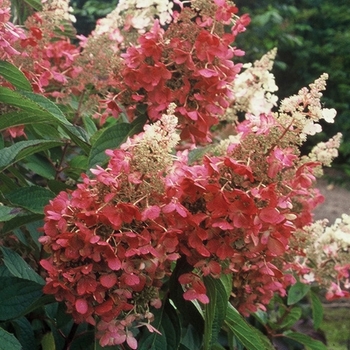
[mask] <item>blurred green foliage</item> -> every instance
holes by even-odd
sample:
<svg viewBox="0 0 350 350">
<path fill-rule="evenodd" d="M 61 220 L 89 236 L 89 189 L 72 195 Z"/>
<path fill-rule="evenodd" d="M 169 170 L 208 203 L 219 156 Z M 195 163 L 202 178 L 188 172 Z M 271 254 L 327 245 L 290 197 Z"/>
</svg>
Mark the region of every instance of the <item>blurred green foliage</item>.
<svg viewBox="0 0 350 350">
<path fill-rule="evenodd" d="M 70 3 L 74 10 L 74 14 L 77 20 L 75 24 L 76 29 L 79 34 L 88 35 L 95 27 L 97 19 L 104 17 L 113 10 L 117 7 L 118 0 L 71 0 Z"/>
<path fill-rule="evenodd" d="M 245 61 L 254 61 L 274 47 L 278 47 L 278 53 L 273 73 L 276 77 L 276 82 L 279 87 L 278 96 L 282 98 L 296 93 L 301 87 L 306 86 L 325 72 L 329 73 L 329 78 L 323 100 L 327 108 L 335 108 L 337 112 L 336 124 L 323 124 L 323 132 L 310 140 L 308 147 L 311 148 L 316 142 L 326 140 L 339 131 L 343 133 L 343 142 L 340 149 L 340 155 L 333 164 L 350 176 L 350 24 L 349 0 L 339 0 L 335 2 L 331 0 L 289 0 L 282 2 L 275 0 L 264 1 L 244 0 L 237 0 L 236 3 L 242 13 L 247 13 L 251 14 L 252 22 L 246 32 L 237 37 L 237 46 L 246 48 Z"/>
</svg>

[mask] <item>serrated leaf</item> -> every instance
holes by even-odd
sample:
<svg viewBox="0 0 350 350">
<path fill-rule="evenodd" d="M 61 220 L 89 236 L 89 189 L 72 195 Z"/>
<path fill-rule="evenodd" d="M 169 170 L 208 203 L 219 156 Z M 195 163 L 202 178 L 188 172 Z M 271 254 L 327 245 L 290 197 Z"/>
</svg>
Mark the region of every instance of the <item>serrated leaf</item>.
<svg viewBox="0 0 350 350">
<path fill-rule="evenodd" d="M 322 322 L 323 318 L 323 307 L 321 302 L 317 294 L 312 291 L 310 291 L 310 295 L 312 311 L 312 315 L 314 327 L 317 330 L 320 326 Z"/>
<path fill-rule="evenodd" d="M 40 227 L 41 229 L 44 225 L 44 224 L 43 220 L 39 220 L 39 221 L 28 223 L 25 228 L 29 233 L 30 236 L 33 241 L 37 246 L 39 249 L 43 246 L 39 243 L 38 239 L 42 234 L 39 229 Z"/>
<path fill-rule="evenodd" d="M 0 102 L 14 106 L 26 111 L 32 115 L 37 115 L 41 117 L 49 116 L 53 117 L 51 119 L 58 121 L 64 124 L 70 124 L 66 119 L 63 114 L 55 104 L 43 96 L 32 93 L 28 91 L 14 91 L 4 87 L 0 87 Z"/>
<path fill-rule="evenodd" d="M 115 149 L 119 147 L 127 138 L 133 135 L 142 131 L 145 123 L 147 119 L 145 116 L 140 116 L 131 123 L 121 123 L 113 124 L 107 128 L 96 133 L 95 134 L 91 141 L 92 142 L 92 146 L 89 157 L 88 168 L 90 169 L 97 165 L 101 165 L 106 162 L 108 158 L 105 152 L 108 149 Z"/>
<path fill-rule="evenodd" d="M 224 323 L 230 332 L 232 332 L 245 347 L 250 350 L 258 350 L 267 349 L 264 345 L 266 341 L 262 339 L 264 336 L 256 329 L 249 325 L 246 321 L 230 303 L 228 302 L 227 312 L 226 317 Z"/>
<path fill-rule="evenodd" d="M 56 104 L 45 97 L 28 91 L 19 91 L 19 94 L 25 99 L 21 98 L 24 100 L 27 100 L 26 103 L 29 101 L 34 104 L 38 107 L 40 112 L 39 115 L 45 115 L 49 114 L 62 124 L 65 125 L 72 125 L 66 118 L 65 116 Z M 23 106 L 20 108 L 25 109 Z"/>
<path fill-rule="evenodd" d="M 196 148 L 190 151 L 189 154 L 188 158 L 189 160 L 189 164 L 192 164 L 199 160 L 201 160 L 204 156 L 204 155 L 208 153 L 208 151 L 213 147 L 211 146 L 205 146 L 207 147 L 202 147 Z"/>
<path fill-rule="evenodd" d="M 218 336 L 221 329 L 223 323 L 226 317 L 226 311 L 229 297 L 231 289 L 230 290 L 226 289 L 224 284 L 221 279 L 215 279 L 210 276 L 204 277 L 204 281 L 207 291 L 207 295 L 209 299 L 209 303 L 204 305 L 204 321 L 205 319 L 204 327 L 204 349 L 207 350 L 211 349 L 213 345 L 217 342 Z M 227 278 L 223 277 L 225 283 Z"/>
<path fill-rule="evenodd" d="M 289 312 L 288 313 L 284 318 L 283 316 L 283 320 L 278 326 L 280 329 L 285 328 L 289 328 L 295 324 L 300 318 L 302 314 L 302 309 L 299 307 L 293 307 L 291 310 L 285 312 Z"/>
<path fill-rule="evenodd" d="M 41 297 L 42 293 L 42 285 L 28 280 L 24 280 L 16 277 L 2 277 L 0 288 L 0 320 L 3 321 L 10 320 L 22 316 L 26 309 L 33 303 Z"/>
<path fill-rule="evenodd" d="M 25 310 L 24 314 L 28 314 L 38 309 L 39 308 L 44 307 L 48 304 L 51 304 L 55 302 L 55 297 L 52 295 L 47 295 L 45 294 L 31 304 Z"/>
<path fill-rule="evenodd" d="M 317 340 L 316 340 L 305 334 L 293 332 L 289 331 L 284 333 L 284 336 L 290 339 L 292 339 L 307 347 L 310 350 L 326 350 L 328 349 L 325 344 Z"/>
<path fill-rule="evenodd" d="M 309 286 L 311 285 L 307 285 L 300 282 L 296 282 L 295 284 L 291 286 L 288 292 L 287 303 L 288 305 L 292 305 L 296 303 L 302 299 L 309 291 L 311 287 Z"/>
<path fill-rule="evenodd" d="M 14 327 L 16 336 L 22 346 L 22 350 L 32 350 L 37 348 L 36 340 L 35 338 L 33 329 L 31 324 L 28 320 L 27 318 L 23 317 L 16 319 L 11 322 Z"/>
<path fill-rule="evenodd" d="M 87 133 L 90 137 L 96 133 L 97 132 L 97 128 L 94 122 L 91 117 L 86 116 L 82 118 L 84 125 L 85 129 Z"/>
<path fill-rule="evenodd" d="M 2 328 L 0 326 L 0 340 L 1 338 L 0 346 L 0 350 L 10 350 L 8 349 L 15 350 L 22 350 L 22 347 L 20 343 L 15 337 L 14 335 L 6 331 Z"/>
<path fill-rule="evenodd" d="M 30 155 L 55 147 L 62 145 L 62 142 L 50 140 L 30 140 L 28 141 L 20 141 L 8 147 L 4 148 L 0 151 L 0 169 L 3 168 L 3 169 L 8 167 L 25 158 Z"/>
<path fill-rule="evenodd" d="M 5 265 L 13 276 L 23 279 L 32 281 L 42 285 L 46 284 L 42 277 L 35 272 L 24 260 L 20 255 L 8 248 L 2 246 L 0 249 L 3 255 L 3 260 Z"/>
<path fill-rule="evenodd" d="M 20 125 L 30 125 L 40 123 L 49 123 L 49 122 L 53 123 L 53 122 L 52 118 L 47 115 L 39 115 L 31 113 L 29 113 L 26 111 L 15 111 L 17 112 L 12 112 L 4 114 L 1 115 L 0 122 L 0 130 L 3 130 L 12 127 Z"/>
<path fill-rule="evenodd" d="M 31 85 L 30 83 L 22 72 L 16 67 L 10 63 L 6 61 L 1 61 L 0 59 L 0 75 L 13 85 L 16 89 L 31 91 L 32 89 Z"/>
<path fill-rule="evenodd" d="M 8 174 L 1 173 L 1 170 L 0 172 L 0 188 L 1 192 L 5 192 L 13 190 L 19 187 L 18 183 L 12 178 L 8 176 Z M 0 153 L 1 155 L 1 151 L 0 149 Z"/>
<path fill-rule="evenodd" d="M 17 189 L 4 195 L 4 198 L 10 202 L 14 206 L 23 208 L 33 213 L 39 214 L 43 214 L 44 206 L 48 204 L 50 200 L 54 198 L 55 194 L 49 190 L 45 188 L 37 186 L 30 186 L 18 189 Z"/>
</svg>

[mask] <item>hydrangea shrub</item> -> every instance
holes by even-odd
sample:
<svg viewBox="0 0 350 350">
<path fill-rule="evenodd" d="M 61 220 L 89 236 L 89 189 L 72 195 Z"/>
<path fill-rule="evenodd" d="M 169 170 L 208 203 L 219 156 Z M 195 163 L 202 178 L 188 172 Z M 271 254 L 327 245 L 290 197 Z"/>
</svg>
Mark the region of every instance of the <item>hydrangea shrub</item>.
<svg viewBox="0 0 350 350">
<path fill-rule="evenodd" d="M 328 77 L 326 73 L 294 95 L 279 102 L 274 94 L 277 88 L 271 71 L 275 49 L 253 64 L 235 63 L 236 57 L 245 53 L 234 45 L 235 37 L 245 30 L 251 19 L 231 2 L 225 0 L 178 2 L 148 1 L 120 1 L 116 9 L 98 22 L 94 31 L 87 37 L 80 36 L 74 41 L 73 17 L 67 1 L 43 1 L 39 10 L 29 16 L 23 28 L 10 21 L 10 2 L 1 0 L 0 45 L 3 49 L 0 58 L 0 128 L 2 132 L 0 155 L 2 255 L 1 276 L 4 282 L 0 292 L 5 302 L 0 311 L 0 320 L 5 322 L 0 333 L 12 348 L 43 349 L 73 349 L 91 345 L 116 349 L 202 349 L 223 348 L 272 349 L 278 337 L 320 350 L 326 347 L 320 342 L 290 329 L 301 316 L 297 303 L 306 295 L 310 295 L 316 329 L 322 312 L 312 287 L 325 288 L 327 299 L 350 297 L 347 215 L 328 228 L 325 221 L 313 223 L 313 209 L 324 200 L 315 185 L 316 179 L 337 155 L 341 134 L 319 144 L 306 156 L 299 149 L 307 137 L 321 131 L 321 120 L 332 123 L 337 112 L 323 106 L 320 100 Z M 269 321 L 271 304 L 277 300 L 289 307 Z M 261 333 L 247 322 L 254 316 L 266 332 Z M 9 312 L 13 294 L 16 298 L 16 308 Z"/>
</svg>

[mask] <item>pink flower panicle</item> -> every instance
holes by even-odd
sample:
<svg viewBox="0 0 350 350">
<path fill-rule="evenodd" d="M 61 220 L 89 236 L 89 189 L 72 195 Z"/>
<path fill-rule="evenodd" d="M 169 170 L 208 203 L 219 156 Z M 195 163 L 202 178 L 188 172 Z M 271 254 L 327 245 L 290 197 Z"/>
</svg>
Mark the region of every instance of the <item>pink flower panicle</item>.
<svg viewBox="0 0 350 350">
<path fill-rule="evenodd" d="M 231 89 L 229 85 L 241 68 L 241 64 L 233 64 L 232 57 L 240 56 L 244 53 L 231 45 L 239 31 L 243 31 L 249 22 L 247 19 L 241 23 L 241 28 L 234 27 L 234 32 L 225 32 L 225 25 L 230 22 L 238 23 L 239 19 L 235 14 L 238 10 L 225 1 L 213 2 L 209 5 L 196 1 L 196 8 L 184 8 L 176 19 L 165 32 L 156 19 L 151 29 L 139 37 L 137 44 L 130 46 L 122 56 L 124 67 L 116 80 L 124 83 L 118 88 L 121 92 L 111 97 L 111 101 L 120 101 L 122 105 L 127 107 L 130 118 L 135 118 L 135 105 L 142 103 L 146 105 L 148 116 L 153 120 L 157 120 L 172 101 L 176 104 L 182 130 L 181 139 L 206 142 L 210 139 L 210 127 L 218 122 L 218 116 L 223 114 L 229 103 L 231 96 Z M 107 101 L 107 106 L 117 108 Z M 110 113 L 107 108 L 106 113 Z"/>
</svg>

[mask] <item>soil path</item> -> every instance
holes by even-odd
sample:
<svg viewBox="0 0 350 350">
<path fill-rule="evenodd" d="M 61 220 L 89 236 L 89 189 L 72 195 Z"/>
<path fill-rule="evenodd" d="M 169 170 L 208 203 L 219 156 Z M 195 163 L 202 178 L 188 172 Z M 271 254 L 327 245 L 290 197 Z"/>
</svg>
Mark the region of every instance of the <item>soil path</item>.
<svg viewBox="0 0 350 350">
<path fill-rule="evenodd" d="M 341 217 L 342 214 L 345 213 L 350 215 L 350 191 L 343 187 L 331 184 L 325 179 L 319 179 L 316 187 L 318 188 L 325 198 L 325 202 L 318 206 L 314 212 L 315 214 L 314 219 L 317 220 L 325 218 L 329 220 L 329 224 L 333 224 L 336 218 Z"/>
</svg>

